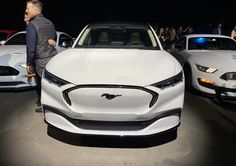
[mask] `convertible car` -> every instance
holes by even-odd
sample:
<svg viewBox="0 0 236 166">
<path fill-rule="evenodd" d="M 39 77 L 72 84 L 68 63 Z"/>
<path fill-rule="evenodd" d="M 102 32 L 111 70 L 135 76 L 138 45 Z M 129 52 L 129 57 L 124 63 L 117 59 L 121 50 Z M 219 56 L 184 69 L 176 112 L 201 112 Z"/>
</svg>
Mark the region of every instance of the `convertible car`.
<svg viewBox="0 0 236 166">
<path fill-rule="evenodd" d="M 25 68 L 26 64 L 26 33 L 27 32 L 23 31 L 17 33 L 8 39 L 0 48 L 0 90 L 3 91 L 8 90 L 6 91 L 18 90 L 22 90 L 34 87 L 36 86 L 35 79 L 31 77 L 27 77 L 29 76 Z M 66 49 L 66 47 L 73 44 L 73 40 L 68 34 L 61 32 L 57 32 L 57 36 L 56 47 L 58 52 L 60 52 Z"/>
<path fill-rule="evenodd" d="M 163 49 L 156 35 L 151 26 L 144 24 L 112 23 L 99 23 L 86 26 L 82 31 L 76 40 L 72 48 L 64 51 L 53 57 L 47 65 L 42 78 L 42 91 L 41 102 L 45 120 L 49 125 L 68 132 L 80 134 L 127 136 L 141 136 L 150 135 L 172 130 L 176 131 L 180 123 L 180 117 L 184 99 L 184 77 L 181 66 L 175 58 Z"/>
<path fill-rule="evenodd" d="M 236 99 L 236 42 L 231 38 L 227 36 L 217 35 L 206 35 L 197 34 L 195 35 L 188 35 L 184 37 L 177 42 L 174 50 L 172 50 L 172 54 L 178 59 L 184 68 L 186 85 L 186 89 L 192 90 L 196 90 L 209 97 L 215 97 L 221 100 L 225 99 L 230 100 Z"/>
</svg>

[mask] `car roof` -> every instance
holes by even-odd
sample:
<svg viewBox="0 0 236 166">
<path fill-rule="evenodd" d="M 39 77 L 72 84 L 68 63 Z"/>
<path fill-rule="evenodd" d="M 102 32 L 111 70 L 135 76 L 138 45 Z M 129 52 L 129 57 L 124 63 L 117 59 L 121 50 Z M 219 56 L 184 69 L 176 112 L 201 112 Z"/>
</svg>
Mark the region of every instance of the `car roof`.
<svg viewBox="0 0 236 166">
<path fill-rule="evenodd" d="M 149 25 L 144 23 L 140 23 L 124 22 L 103 22 L 99 23 L 94 23 L 87 25 L 90 27 L 112 27 L 116 28 L 117 26 L 117 28 L 122 27 L 129 27 L 144 28 L 149 28 Z"/>
<path fill-rule="evenodd" d="M 189 35 L 185 35 L 185 37 L 189 38 L 202 37 L 212 37 L 225 38 L 231 38 L 231 37 L 223 35 L 211 34 L 191 34 Z"/>
</svg>

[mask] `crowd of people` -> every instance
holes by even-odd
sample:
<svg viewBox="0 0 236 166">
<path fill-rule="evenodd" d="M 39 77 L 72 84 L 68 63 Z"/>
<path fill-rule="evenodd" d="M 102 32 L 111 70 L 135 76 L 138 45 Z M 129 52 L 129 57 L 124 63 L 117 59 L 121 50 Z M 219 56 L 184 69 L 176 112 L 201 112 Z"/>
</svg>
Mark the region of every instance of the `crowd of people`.
<svg viewBox="0 0 236 166">
<path fill-rule="evenodd" d="M 177 40 L 181 38 L 185 35 L 194 34 L 195 32 L 192 26 L 185 26 L 187 27 L 182 26 L 178 26 L 177 28 L 173 26 L 169 26 L 163 27 L 154 26 L 154 29 L 156 33 L 159 38 L 159 39 L 162 44 L 164 43 L 171 44 L 175 42 Z M 222 23 L 218 23 L 215 28 L 211 29 L 213 30 L 209 32 L 209 33 L 221 35 L 228 35 L 224 32 Z M 229 35 L 232 36 L 230 37 L 236 40 L 236 24 Z"/>
<path fill-rule="evenodd" d="M 174 26 L 170 27 L 163 27 L 157 28 L 159 27 L 155 26 L 155 29 L 154 29 L 161 42 L 162 43 L 166 42 L 170 42 L 170 43 L 175 41 L 175 40 L 179 39 L 183 36 L 185 35 L 194 33 L 193 28 L 190 26 L 189 26 L 185 28 L 183 26 L 179 26 L 177 29 L 177 31 Z"/>
</svg>

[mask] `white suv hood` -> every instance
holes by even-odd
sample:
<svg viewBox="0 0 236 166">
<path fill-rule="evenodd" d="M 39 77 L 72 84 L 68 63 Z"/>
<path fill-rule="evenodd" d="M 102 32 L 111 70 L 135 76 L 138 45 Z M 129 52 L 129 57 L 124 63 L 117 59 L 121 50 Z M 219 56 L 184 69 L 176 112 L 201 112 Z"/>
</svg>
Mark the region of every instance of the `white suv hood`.
<svg viewBox="0 0 236 166">
<path fill-rule="evenodd" d="M 177 74 L 181 69 L 180 65 L 176 68 L 176 60 L 170 55 L 166 51 L 160 50 L 146 50 L 124 49 L 83 49 L 69 49 L 61 53 L 56 56 L 47 64 L 46 69 L 53 74 L 61 78 L 74 84 L 118 84 L 133 85 L 146 86 L 156 82 L 158 82 L 173 76 Z"/>
</svg>

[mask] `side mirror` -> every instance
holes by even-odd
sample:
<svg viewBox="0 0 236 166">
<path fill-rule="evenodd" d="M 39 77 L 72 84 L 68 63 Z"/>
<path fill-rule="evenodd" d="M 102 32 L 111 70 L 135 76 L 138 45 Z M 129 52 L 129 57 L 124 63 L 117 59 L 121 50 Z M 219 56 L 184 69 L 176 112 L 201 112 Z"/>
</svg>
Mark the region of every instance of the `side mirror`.
<svg viewBox="0 0 236 166">
<path fill-rule="evenodd" d="M 3 45 L 7 42 L 4 40 L 2 41 L 0 41 L 0 44 Z"/>
<path fill-rule="evenodd" d="M 61 47 L 67 48 L 72 47 L 72 44 L 68 43 L 64 41 L 63 43 L 62 41 Z"/>
</svg>

